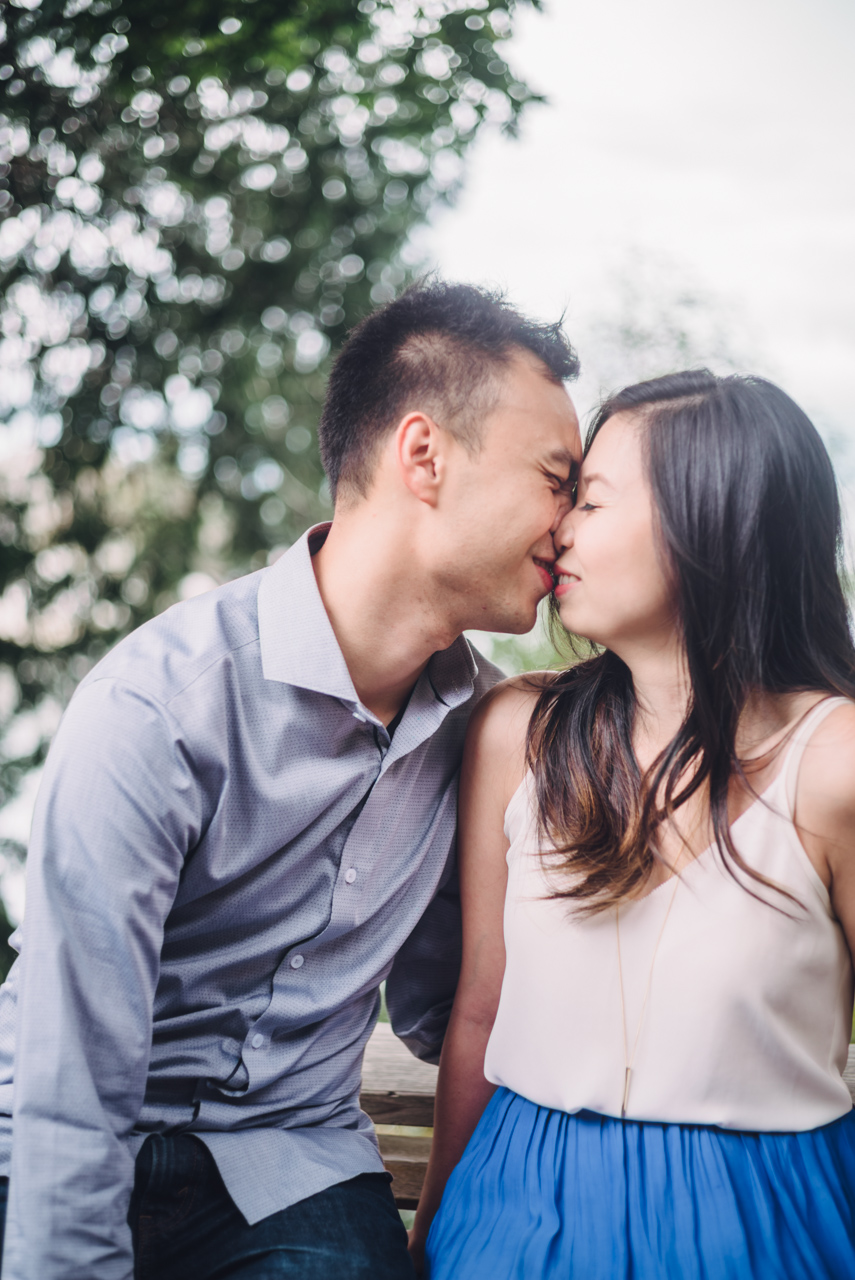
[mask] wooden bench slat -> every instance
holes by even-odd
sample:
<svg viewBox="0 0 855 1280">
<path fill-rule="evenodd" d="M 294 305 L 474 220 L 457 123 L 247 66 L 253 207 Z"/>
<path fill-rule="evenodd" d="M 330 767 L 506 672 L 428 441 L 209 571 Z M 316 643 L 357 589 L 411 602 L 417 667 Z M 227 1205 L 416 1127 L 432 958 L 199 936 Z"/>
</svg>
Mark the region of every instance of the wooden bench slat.
<svg viewBox="0 0 855 1280">
<path fill-rule="evenodd" d="M 427 1167 L 401 1163 L 392 1160 L 385 1162 L 387 1171 L 392 1174 L 393 1180 L 392 1186 L 395 1204 L 398 1209 L 409 1210 L 417 1210 L 423 1186 Z"/>
<path fill-rule="evenodd" d="M 413 1209 L 417 1207 L 425 1176 L 431 1145 L 431 1138 L 399 1135 L 382 1134 L 377 1135 L 386 1169 L 393 1175 L 393 1191 L 398 1208 Z"/>
<path fill-rule="evenodd" d="M 362 1079 L 362 1091 L 368 1093 L 388 1093 L 435 1095 L 438 1067 L 417 1060 L 395 1035 L 388 1023 L 378 1023 L 367 1043 L 363 1064 Z"/>
<path fill-rule="evenodd" d="M 359 1104 L 377 1125 L 398 1125 L 425 1128 L 432 1128 L 434 1121 L 434 1100 L 433 1095 L 388 1092 L 382 1093 L 362 1091 Z"/>
<path fill-rule="evenodd" d="M 360 1105 L 377 1125 L 392 1125 L 432 1129 L 435 1090 L 438 1068 L 417 1060 L 394 1035 L 388 1023 L 378 1023 L 367 1045 L 363 1065 Z M 431 1143 L 431 1137 L 409 1137 L 379 1133 L 378 1140 L 386 1168 L 393 1176 L 393 1191 L 396 1203 L 400 1209 L 416 1209 L 423 1184 Z"/>
<path fill-rule="evenodd" d="M 855 1106 L 855 1045 L 850 1045 L 848 1053 L 848 1063 L 843 1075 L 844 1080 L 849 1088 L 850 1095 Z"/>
<path fill-rule="evenodd" d="M 412 1164 L 426 1163 L 430 1153 L 432 1139 L 428 1136 L 422 1136 L 391 1134 L 382 1133 L 377 1136 L 383 1157 Z"/>
</svg>

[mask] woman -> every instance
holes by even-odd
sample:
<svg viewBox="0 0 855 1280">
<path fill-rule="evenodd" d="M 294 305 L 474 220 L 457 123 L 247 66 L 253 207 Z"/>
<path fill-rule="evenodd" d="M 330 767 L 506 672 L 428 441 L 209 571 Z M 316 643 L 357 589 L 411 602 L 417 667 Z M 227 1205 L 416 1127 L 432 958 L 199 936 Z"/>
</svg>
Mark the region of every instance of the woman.
<svg viewBox="0 0 855 1280">
<path fill-rule="evenodd" d="M 441 1065 L 433 1155 L 411 1239 L 418 1271 L 425 1249 L 430 1280 L 562 1277 L 589 1280 L 762 1277 L 839 1278 L 855 1275 L 855 1120 L 843 1075 L 852 1021 L 855 917 L 855 657 L 839 575 L 840 517 L 832 466 L 816 430 L 783 391 L 757 378 L 716 378 L 703 370 L 632 386 L 604 404 L 588 442 L 575 506 L 558 529 L 555 602 L 562 625 L 604 650 L 539 684 L 507 681 L 482 705 L 471 725 L 461 787 L 461 879 L 464 909 L 464 964 Z"/>
</svg>

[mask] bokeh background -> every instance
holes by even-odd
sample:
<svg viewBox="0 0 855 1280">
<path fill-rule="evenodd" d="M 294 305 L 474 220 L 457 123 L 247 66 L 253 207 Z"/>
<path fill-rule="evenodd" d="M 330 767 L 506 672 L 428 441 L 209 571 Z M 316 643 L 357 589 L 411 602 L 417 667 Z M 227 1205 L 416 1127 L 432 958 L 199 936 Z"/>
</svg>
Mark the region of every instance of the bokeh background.
<svg viewBox="0 0 855 1280">
<path fill-rule="evenodd" d="M 722 0 L 715 6 L 665 0 L 555 0 L 549 5 L 472 0 L 83 0 L 9 0 L 0 16 L 0 879 L 0 943 L 24 910 L 23 865 L 32 804 L 46 748 L 74 685 L 121 635 L 176 601 L 266 564 L 330 509 L 314 433 L 328 365 L 350 324 L 424 270 L 507 288 L 516 303 L 548 320 L 563 312 L 585 370 L 573 393 L 583 413 L 619 384 L 696 363 L 777 378 L 814 417 L 834 454 L 849 508 L 855 479 L 855 164 L 853 160 L 855 11 L 848 0 Z M 476 640 L 509 670 L 551 660 L 541 628 L 519 640 L 480 635 Z"/>
</svg>

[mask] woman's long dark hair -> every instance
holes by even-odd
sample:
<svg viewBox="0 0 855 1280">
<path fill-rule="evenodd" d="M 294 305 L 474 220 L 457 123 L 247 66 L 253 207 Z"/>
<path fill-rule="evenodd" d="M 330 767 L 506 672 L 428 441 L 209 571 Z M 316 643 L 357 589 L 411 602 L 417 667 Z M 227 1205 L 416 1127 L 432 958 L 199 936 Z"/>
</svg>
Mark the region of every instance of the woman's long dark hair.
<svg viewBox="0 0 855 1280">
<path fill-rule="evenodd" d="M 555 891 L 587 914 L 604 910 L 639 892 L 657 860 L 657 827 L 701 788 L 707 787 L 714 839 L 732 873 L 735 867 L 767 884 L 745 864 L 731 838 L 728 817 L 728 787 L 734 774 L 748 785 L 734 744 L 740 716 L 751 692 L 825 691 L 855 699 L 855 655 L 841 579 L 842 545 L 840 509 L 833 467 L 820 436 L 802 410 L 778 387 L 758 377 L 719 377 L 704 370 L 680 373 L 628 387 L 605 402 L 592 425 L 586 453 L 605 421 L 626 410 L 643 421 L 645 466 L 658 518 L 661 553 L 673 587 L 690 680 L 690 702 L 683 726 L 642 777 L 631 743 L 636 703 L 630 670 L 608 649 L 550 678 L 538 700 L 529 730 L 527 757 L 535 779 L 541 831 L 564 855 L 563 867 L 570 874 Z"/>
</svg>

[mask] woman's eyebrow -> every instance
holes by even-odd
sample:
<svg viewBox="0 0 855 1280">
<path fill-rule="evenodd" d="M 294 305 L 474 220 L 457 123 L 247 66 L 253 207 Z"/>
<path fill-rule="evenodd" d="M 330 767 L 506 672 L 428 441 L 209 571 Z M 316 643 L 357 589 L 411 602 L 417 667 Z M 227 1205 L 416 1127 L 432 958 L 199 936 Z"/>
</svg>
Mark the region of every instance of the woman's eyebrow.
<svg viewBox="0 0 855 1280">
<path fill-rule="evenodd" d="M 614 485 L 601 473 L 587 473 L 583 470 L 580 479 L 580 484 L 590 485 L 595 482 L 599 482 L 614 490 Z"/>
</svg>

